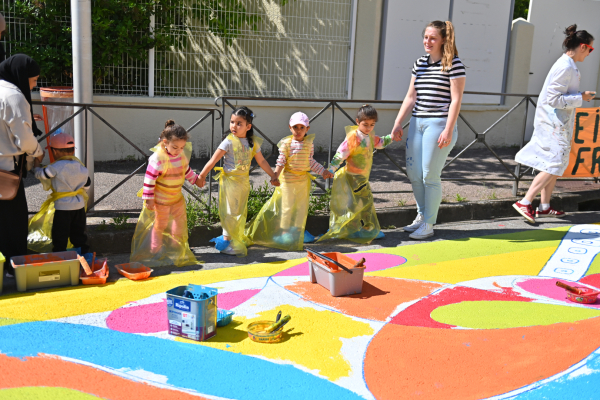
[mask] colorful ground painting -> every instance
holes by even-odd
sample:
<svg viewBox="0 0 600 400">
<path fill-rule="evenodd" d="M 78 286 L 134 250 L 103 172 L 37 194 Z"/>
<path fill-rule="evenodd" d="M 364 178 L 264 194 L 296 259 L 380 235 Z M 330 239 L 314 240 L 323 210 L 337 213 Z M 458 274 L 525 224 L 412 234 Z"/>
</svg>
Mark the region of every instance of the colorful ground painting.
<svg viewBox="0 0 600 400">
<path fill-rule="evenodd" d="M 366 258 L 366 267 L 362 294 L 333 298 L 323 286 L 311 283 L 306 259 L 173 274 L 137 282 L 124 280 L 103 286 L 69 287 L 0 297 L 0 399 L 250 399 L 484 399 L 595 399 L 600 382 L 600 302 L 588 306 L 567 301 L 564 290 L 554 286 L 557 280 L 580 286 L 600 286 L 600 263 L 594 258 L 600 247 L 600 230 L 596 224 L 575 226 L 410 245 L 348 255 L 355 259 Z M 190 283 L 218 288 L 218 306 L 235 311 L 233 322 L 203 343 L 168 335 L 166 290 Z M 274 319 L 278 311 L 293 316 L 280 343 L 262 344 L 249 341 L 245 327 L 254 321 Z"/>
</svg>

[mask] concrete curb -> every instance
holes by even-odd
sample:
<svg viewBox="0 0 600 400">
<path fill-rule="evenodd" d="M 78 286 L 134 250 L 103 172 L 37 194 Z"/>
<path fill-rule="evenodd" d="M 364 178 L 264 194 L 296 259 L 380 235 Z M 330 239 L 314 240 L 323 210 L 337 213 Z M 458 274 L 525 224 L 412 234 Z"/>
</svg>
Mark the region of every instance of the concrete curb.
<svg viewBox="0 0 600 400">
<path fill-rule="evenodd" d="M 447 204 L 441 204 L 438 216 L 438 223 L 445 223 L 472 220 L 488 220 L 496 218 L 513 217 L 517 215 L 511 205 L 519 198 L 515 198 Z M 97 225 L 88 225 L 88 241 L 93 251 L 103 254 L 130 253 L 134 229 L 129 229 L 117 231 L 105 230 L 101 231 L 96 229 Z M 570 193 L 559 193 L 554 196 L 551 202 L 553 207 L 567 212 L 600 210 L 600 189 Z M 384 227 L 391 226 L 400 227 L 410 224 L 416 216 L 416 205 L 406 207 L 388 208 L 378 213 L 379 222 Z M 189 233 L 189 243 L 191 247 L 208 246 L 209 240 L 221 234 L 220 227 L 196 227 Z M 327 231 L 329 222 L 329 215 L 308 217 L 306 229 L 313 234 L 320 234 Z M 539 203 L 539 199 L 533 202 L 535 208 Z"/>
</svg>

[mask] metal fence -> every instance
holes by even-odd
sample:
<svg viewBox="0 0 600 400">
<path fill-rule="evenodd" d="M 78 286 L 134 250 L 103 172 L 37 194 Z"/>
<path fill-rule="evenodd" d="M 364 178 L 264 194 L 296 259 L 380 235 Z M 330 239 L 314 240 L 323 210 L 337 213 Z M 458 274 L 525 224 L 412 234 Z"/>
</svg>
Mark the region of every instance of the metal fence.
<svg viewBox="0 0 600 400">
<path fill-rule="evenodd" d="M 109 80 L 94 83 L 94 94 L 144 95 L 200 97 L 233 96 L 347 98 L 351 37 L 353 0 L 290 0 L 284 7 L 278 1 L 240 0 L 249 15 L 259 18 L 255 28 L 245 25 L 231 44 L 210 32 L 209 28 L 193 17 L 199 13 L 211 13 L 204 2 L 190 2 L 176 11 L 181 23 L 172 27 L 173 35 L 185 36 L 186 48 L 161 51 L 150 50 L 149 56 L 154 62 L 137 62 L 126 56 L 118 65 L 108 67 Z M 19 52 L 19 43 L 32 40 L 23 18 L 6 11 L 15 0 L 1 0 L 7 22 L 9 39 L 17 43 L 7 47 L 7 54 Z M 65 75 L 60 85 L 71 86 L 72 80 Z M 70 14 L 60 20 L 70 26 Z M 161 24 L 161 18 L 157 15 L 155 24 Z M 39 86 L 49 86 L 42 79 Z"/>
<path fill-rule="evenodd" d="M 142 157 L 144 162 L 124 178 L 112 187 L 103 195 L 88 206 L 88 212 L 109 196 L 113 194 L 116 190 L 140 172 L 144 172 L 148 164 L 149 154 L 143 150 L 96 111 L 97 108 L 113 109 L 150 110 L 187 111 L 196 113 L 201 112 L 205 114 L 188 128 L 186 132 L 190 132 L 201 124 L 206 121 L 210 121 L 211 127 L 211 148 L 214 148 L 214 136 L 215 120 L 221 118 L 221 114 L 219 110 L 208 108 L 178 107 L 152 106 L 120 105 L 94 104 L 62 102 L 47 102 L 33 101 L 33 104 L 38 105 L 74 107 L 76 111 L 70 116 L 58 124 L 38 139 L 39 144 L 74 118 L 81 114 L 85 119 L 85 131 L 84 135 L 87 147 L 88 129 L 88 118 L 96 118 L 108 127 L 119 137 L 135 149 Z M 183 186 L 190 196 L 194 197 L 199 203 L 206 203 L 187 187 Z M 210 203 L 212 198 L 212 185 L 208 184 L 208 197 L 209 201 L 206 207 L 210 207 Z M 212 177 L 212 170 L 207 180 L 210 182 Z M 87 165 L 89 160 L 81 160 Z"/>
<path fill-rule="evenodd" d="M 513 195 L 517 195 L 519 183 L 533 180 L 533 178 L 525 178 L 525 174 L 533 172 L 531 168 L 523 168 L 519 163 L 514 170 L 501 158 L 487 142 L 486 138 L 492 134 L 495 127 L 504 120 L 518 113 L 522 113 L 523 122 L 519 149 L 523 148 L 525 141 L 528 115 L 530 106 L 537 107 L 534 100 L 539 95 L 499 93 L 465 91 L 464 94 L 478 95 L 520 97 L 521 100 L 496 121 L 483 131 L 477 131 L 463 114 L 459 112 L 459 119 L 463 121 L 473 135 L 473 140 L 451 159 L 447 161 L 442 170 L 442 181 L 471 181 L 475 182 L 498 181 L 513 181 Z M 334 126 L 336 115 L 336 108 L 341 119 L 347 118 L 354 125 L 355 119 L 347 113 L 340 103 L 355 104 L 397 104 L 399 109 L 403 101 L 376 100 L 363 100 L 307 99 L 273 98 L 227 97 L 219 97 L 215 99 L 215 105 L 221 107 L 222 114 L 226 115 L 226 107 L 234 109 L 233 101 L 244 101 L 245 103 L 253 101 L 290 102 L 307 102 L 324 104 L 322 109 L 310 118 L 311 122 L 323 116 L 329 110 L 331 124 L 330 137 L 328 149 L 328 161 L 332 159 L 334 149 L 333 144 Z M 506 171 L 506 177 L 501 178 L 495 177 L 465 178 L 444 178 L 443 173 L 451 164 L 465 154 L 465 152 L 477 144 L 483 145 L 498 162 L 500 168 Z M 271 152 L 264 158 L 268 158 L 276 154 L 276 143 L 253 122 L 253 127 L 272 147 Z M 407 177 L 406 169 L 384 149 L 375 151 L 375 153 L 381 152 Z M 558 180 L 584 181 L 598 181 L 598 178 L 562 178 Z M 330 180 L 327 180 L 324 188 L 314 180 L 313 182 L 323 189 L 329 188 Z M 226 119 L 223 117 L 221 129 L 225 132 Z M 404 130 L 410 124 L 410 120 L 403 127 Z"/>
</svg>

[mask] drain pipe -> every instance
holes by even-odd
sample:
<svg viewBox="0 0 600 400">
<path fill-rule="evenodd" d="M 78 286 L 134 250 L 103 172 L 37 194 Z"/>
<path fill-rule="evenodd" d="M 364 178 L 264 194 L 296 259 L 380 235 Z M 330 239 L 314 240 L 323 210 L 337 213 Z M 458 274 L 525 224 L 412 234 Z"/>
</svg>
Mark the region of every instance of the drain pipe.
<svg viewBox="0 0 600 400">
<path fill-rule="evenodd" d="M 91 13 L 92 9 L 91 0 L 71 0 L 72 34 L 73 80 L 74 103 L 93 103 L 92 32 L 91 25 Z M 74 122 L 75 134 L 75 155 L 87 166 L 92 184 L 88 192 L 89 196 L 88 206 L 94 203 L 94 165 L 92 116 L 85 111 L 76 117 Z M 80 109 L 76 106 L 75 111 Z"/>
</svg>

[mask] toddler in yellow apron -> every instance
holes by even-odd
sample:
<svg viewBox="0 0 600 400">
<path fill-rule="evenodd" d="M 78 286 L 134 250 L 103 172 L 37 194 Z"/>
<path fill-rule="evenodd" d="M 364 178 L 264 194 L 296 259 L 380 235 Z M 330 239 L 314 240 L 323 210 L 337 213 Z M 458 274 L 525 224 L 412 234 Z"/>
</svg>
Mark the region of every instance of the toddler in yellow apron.
<svg viewBox="0 0 600 400">
<path fill-rule="evenodd" d="M 72 247 L 80 247 L 82 254 L 90 251 L 87 243 L 86 224 L 86 214 L 88 198 L 87 191 L 91 185 L 88 170 L 74 154 L 75 146 L 73 137 L 59 129 L 49 139 L 50 143 L 48 147 L 55 161 L 46 167 L 40 167 L 39 159 L 34 161 L 35 165 L 34 171 L 35 175 L 41 182 L 44 190 L 52 190 L 38 213 L 30 219 L 28 227 L 28 249 L 39 253 L 60 252 Z"/>
<path fill-rule="evenodd" d="M 270 200 L 264 205 L 259 213 L 247 225 L 245 233 L 250 244 L 256 244 L 290 251 L 303 249 L 303 243 L 315 240 L 305 229 L 308 210 L 311 185 L 311 179 L 316 179 L 310 174 L 312 170 L 326 179 L 334 175 L 313 159 L 315 134 L 307 135 L 309 128 L 309 119 L 304 113 L 298 112 L 290 117 L 289 128 L 293 134 L 281 140 L 278 145 L 280 152 L 276 165 L 275 174 L 281 181 L 281 186 L 276 188 Z"/>
<path fill-rule="evenodd" d="M 384 237 L 383 232 L 381 232 L 374 205 L 373 197 L 370 187 L 369 178 L 373 161 L 373 155 L 374 149 L 383 149 L 392 142 L 392 135 L 382 138 L 374 135 L 373 129 L 378 119 L 376 109 L 369 105 L 363 105 L 358 111 L 356 121 L 358 126 L 346 126 L 346 138 L 340 146 L 330 164 L 329 171 L 335 173 L 330 204 L 330 223 L 328 232 L 317 240 L 319 241 L 336 238 L 344 238 L 359 243 L 368 243 L 375 239 Z M 346 165 L 342 168 L 337 170 L 345 159 Z"/>
<path fill-rule="evenodd" d="M 230 132 L 220 145 L 201 172 L 198 179 L 198 186 L 203 187 L 209 171 L 223 158 L 224 162 L 222 167 L 215 168 L 219 173 L 214 179 L 219 181 L 219 214 L 223 231 L 223 235 L 210 241 L 216 243 L 216 249 L 225 254 L 241 256 L 246 256 L 248 241 L 244 234 L 244 228 L 246 224 L 248 196 L 250 189 L 249 173 L 252 159 L 255 158 L 258 164 L 271 178 L 271 184 L 279 185 L 277 177 L 260 151 L 261 139 L 253 137 L 252 122 L 255 116 L 251 110 L 246 107 L 239 107 L 233 111 L 230 121 Z"/>
<path fill-rule="evenodd" d="M 183 266 L 196 264 L 197 260 L 189 248 L 185 199 L 182 193 L 183 182 L 187 180 L 192 184 L 197 184 L 198 176 L 189 166 L 193 146 L 187 141 L 189 137 L 185 129 L 172 120 L 168 120 L 162 133 L 158 145 L 151 149 L 154 153 L 149 159 L 144 181 L 144 185 L 138 194 L 144 199 L 144 205 L 138 221 L 132 242 L 130 262 L 138 262 L 151 267 L 168 265 Z"/>
</svg>

